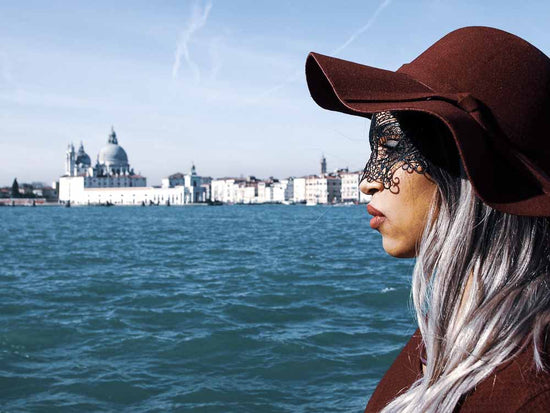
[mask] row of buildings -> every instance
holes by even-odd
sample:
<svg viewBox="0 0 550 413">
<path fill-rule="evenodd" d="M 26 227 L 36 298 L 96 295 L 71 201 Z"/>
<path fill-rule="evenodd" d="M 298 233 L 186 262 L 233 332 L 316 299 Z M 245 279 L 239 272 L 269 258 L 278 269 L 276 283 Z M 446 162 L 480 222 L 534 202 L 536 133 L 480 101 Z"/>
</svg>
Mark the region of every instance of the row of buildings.
<svg viewBox="0 0 550 413">
<path fill-rule="evenodd" d="M 126 151 L 119 145 L 116 133 L 113 129 L 108 137 L 107 143 L 100 151 L 93 166 L 90 157 L 85 151 L 83 143 L 76 151 L 73 143 L 69 145 L 66 154 L 64 175 L 60 177 L 58 185 L 59 202 L 64 204 L 85 205 L 181 205 L 214 202 L 251 204 L 268 203 L 300 203 L 315 204 L 350 203 L 367 202 L 367 197 L 359 191 L 360 172 L 351 172 L 346 169 L 327 174 L 326 159 L 322 157 L 320 174 L 301 177 L 293 177 L 280 180 L 273 178 L 261 180 L 252 176 L 245 178 L 224 178 L 214 179 L 197 175 L 194 164 L 189 173 L 177 173 L 163 179 L 160 186 L 147 186 L 146 177 L 136 173 L 129 163 Z"/>
<path fill-rule="evenodd" d="M 3 187 L 0 188 L 0 203 L 6 199 L 31 199 L 42 198 L 46 201 L 52 202 L 57 201 L 57 193 L 54 187 L 48 186 L 41 182 L 23 183 L 19 184 L 16 177 L 11 186 Z"/>
<path fill-rule="evenodd" d="M 0 206 L 17 206 L 15 205 L 32 206 L 56 203 L 58 199 L 56 191 L 54 187 L 50 187 L 40 182 L 25 183 L 19 184 L 16 178 L 15 178 L 11 186 L 3 187 L 0 188 Z"/>
<path fill-rule="evenodd" d="M 324 173 L 302 177 L 292 177 L 280 180 L 272 178 L 265 180 L 259 180 L 254 177 L 242 178 L 223 178 L 211 180 L 211 200 L 226 203 L 241 203 L 246 204 L 269 203 L 305 203 L 309 205 L 343 203 L 353 203 L 368 202 L 368 197 L 359 191 L 361 172 L 351 172 L 347 170 L 340 170 L 333 173 Z"/>
</svg>

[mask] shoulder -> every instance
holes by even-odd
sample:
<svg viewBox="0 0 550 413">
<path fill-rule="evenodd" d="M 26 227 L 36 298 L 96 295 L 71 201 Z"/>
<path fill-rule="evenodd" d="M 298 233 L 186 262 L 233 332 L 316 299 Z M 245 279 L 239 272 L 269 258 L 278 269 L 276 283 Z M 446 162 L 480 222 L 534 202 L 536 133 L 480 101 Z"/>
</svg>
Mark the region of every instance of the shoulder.
<svg viewBox="0 0 550 413">
<path fill-rule="evenodd" d="M 377 412 L 384 408 L 389 402 L 408 389 L 417 379 L 421 377 L 421 366 L 420 355 L 422 344 L 422 338 L 418 329 L 397 357 L 376 388 L 367 405 L 364 413 Z"/>
<path fill-rule="evenodd" d="M 459 412 L 488 411 L 513 412 L 550 411 L 550 371 L 541 371 L 536 368 L 533 355 L 533 346 L 528 346 L 513 359 L 499 368 L 477 386 L 461 403 Z"/>
</svg>

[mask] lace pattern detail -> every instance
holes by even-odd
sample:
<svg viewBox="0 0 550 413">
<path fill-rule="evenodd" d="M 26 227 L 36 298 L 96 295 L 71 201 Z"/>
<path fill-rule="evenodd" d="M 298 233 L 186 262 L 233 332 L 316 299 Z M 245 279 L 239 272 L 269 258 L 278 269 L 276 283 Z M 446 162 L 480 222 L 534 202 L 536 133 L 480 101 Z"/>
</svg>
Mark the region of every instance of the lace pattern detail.
<svg viewBox="0 0 550 413">
<path fill-rule="evenodd" d="M 361 181 L 365 179 L 372 182 L 381 182 L 384 188 L 393 192 L 398 192 L 398 187 L 400 179 L 394 175 L 400 168 L 409 173 L 415 172 L 420 174 L 424 174 L 428 172 L 428 163 L 411 139 L 412 132 L 407 132 L 403 130 L 401 125 L 391 112 L 381 112 L 373 115 L 370 128 L 369 137 L 369 141 L 371 149 L 371 154 L 362 174 Z"/>
</svg>

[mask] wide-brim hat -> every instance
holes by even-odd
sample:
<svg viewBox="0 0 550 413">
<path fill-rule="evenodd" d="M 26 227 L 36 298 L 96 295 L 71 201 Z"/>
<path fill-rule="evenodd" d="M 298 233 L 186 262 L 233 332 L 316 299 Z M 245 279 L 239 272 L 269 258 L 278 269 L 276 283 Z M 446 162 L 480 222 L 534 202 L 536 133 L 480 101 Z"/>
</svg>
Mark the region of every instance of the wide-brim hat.
<svg viewBox="0 0 550 413">
<path fill-rule="evenodd" d="M 512 34 L 490 27 L 466 27 L 447 34 L 410 63 L 402 66 L 395 72 L 363 65 L 311 52 L 306 60 L 306 77 L 311 96 L 323 108 L 354 115 L 369 117 L 374 113 L 384 111 L 414 111 L 426 113 L 440 119 L 451 131 L 467 175 L 477 194 L 485 203 L 498 210 L 517 215 L 550 216 L 550 59 L 533 45 Z"/>
</svg>

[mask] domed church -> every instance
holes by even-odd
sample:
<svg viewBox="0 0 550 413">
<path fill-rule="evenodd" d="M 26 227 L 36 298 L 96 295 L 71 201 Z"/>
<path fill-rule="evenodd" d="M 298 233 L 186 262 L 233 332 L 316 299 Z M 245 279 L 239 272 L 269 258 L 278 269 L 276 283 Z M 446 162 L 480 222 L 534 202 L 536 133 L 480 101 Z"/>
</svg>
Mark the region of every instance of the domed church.
<svg viewBox="0 0 550 413">
<path fill-rule="evenodd" d="M 91 160 L 87 153 L 84 150 L 83 143 L 81 142 L 76 158 L 75 164 L 80 167 L 83 168 L 89 168 L 91 165 Z"/>
<path fill-rule="evenodd" d="M 146 179 L 134 173 L 134 170 L 130 168 L 126 151 L 118 143 L 116 132 L 112 128 L 106 145 L 102 147 L 97 157 L 96 165 L 92 167 L 89 155 L 85 151 L 82 142 L 77 153 L 75 153 L 73 143 L 69 145 L 66 155 L 66 165 L 65 176 L 81 176 L 85 177 L 85 187 L 123 187 L 146 186 Z"/>
<path fill-rule="evenodd" d="M 75 153 L 74 145 L 72 144 L 69 145 L 66 155 L 66 175 L 71 176 L 76 176 L 86 174 L 88 170 L 91 166 L 91 159 L 85 151 L 82 142 L 81 143 L 77 153 Z"/>
<path fill-rule="evenodd" d="M 133 171 L 129 167 L 128 158 L 126 152 L 118 143 L 117 137 L 113 127 L 108 139 L 107 145 L 102 148 L 99 153 L 96 167 L 100 176 L 115 175 L 124 175 L 133 174 Z"/>
<path fill-rule="evenodd" d="M 59 202 L 78 205 L 180 205 L 205 202 L 209 193 L 209 180 L 198 176 L 193 164 L 190 174 L 180 174 L 182 179 L 167 179 L 163 181 L 162 187 L 147 187 L 146 178 L 134 172 L 129 163 L 126 151 L 119 145 L 116 132 L 112 128 L 105 146 L 101 148 L 97 157 L 96 163 L 92 168 L 90 156 L 86 153 L 82 141 L 77 153 L 72 142 L 68 147 L 66 154 L 65 173 L 59 180 Z"/>
</svg>

